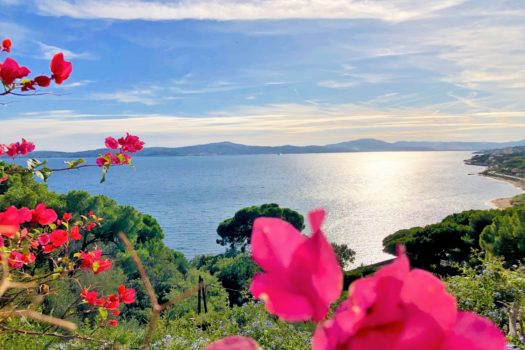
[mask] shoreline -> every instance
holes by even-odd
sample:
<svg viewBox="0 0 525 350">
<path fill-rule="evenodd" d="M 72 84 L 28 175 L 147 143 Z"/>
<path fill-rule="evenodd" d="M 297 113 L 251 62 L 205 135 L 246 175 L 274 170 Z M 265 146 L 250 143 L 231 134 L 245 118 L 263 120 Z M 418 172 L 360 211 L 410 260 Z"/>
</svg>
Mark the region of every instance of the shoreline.
<svg viewBox="0 0 525 350">
<path fill-rule="evenodd" d="M 484 172 L 479 173 L 479 175 L 506 182 L 524 191 L 525 191 L 525 179 L 515 177 L 502 174 L 484 171 Z M 497 209 L 502 209 L 500 210 L 506 209 L 512 207 L 511 199 L 515 198 L 514 197 L 498 198 L 492 199 L 489 203 Z"/>
</svg>

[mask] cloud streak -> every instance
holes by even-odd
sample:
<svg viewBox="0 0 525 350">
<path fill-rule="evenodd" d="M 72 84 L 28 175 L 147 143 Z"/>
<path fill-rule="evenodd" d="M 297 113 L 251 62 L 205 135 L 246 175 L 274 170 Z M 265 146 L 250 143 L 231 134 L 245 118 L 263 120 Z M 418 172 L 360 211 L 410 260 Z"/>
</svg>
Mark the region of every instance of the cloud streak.
<svg viewBox="0 0 525 350">
<path fill-rule="evenodd" d="M 436 105 L 418 109 L 398 108 L 378 108 L 360 104 L 345 104 L 333 106 L 283 104 L 263 106 L 245 106 L 212 115 L 197 117 L 189 117 L 177 115 L 153 114 L 118 115 L 83 114 L 68 110 L 62 110 L 25 114 L 22 119 L 4 120 L 0 132 L 0 140 L 9 140 L 18 135 L 34 140 L 41 149 L 79 150 L 98 147 L 106 135 L 119 134 L 128 131 L 142 135 L 150 146 L 177 146 L 228 140 L 248 144 L 270 145 L 293 144 L 301 145 L 330 143 L 370 137 L 393 141 L 406 139 L 482 141 L 507 141 L 511 139 L 522 139 L 525 126 L 525 113 L 519 111 L 477 112 L 462 114 L 439 112 L 440 106 Z M 56 143 L 57 138 L 61 140 L 60 145 Z"/>
<path fill-rule="evenodd" d="M 143 1 L 137 0 L 39 0 L 34 2 L 40 14 L 51 16 L 64 16 L 87 19 L 148 20 L 171 20 L 194 19 L 223 20 L 292 19 L 377 19 L 385 21 L 397 22 L 424 17 L 431 16 L 436 12 L 461 4 L 465 0 L 429 0 L 416 2 L 404 0 L 298 0 L 292 1 L 270 0 L 257 1 L 253 0 L 215 0 Z"/>
</svg>

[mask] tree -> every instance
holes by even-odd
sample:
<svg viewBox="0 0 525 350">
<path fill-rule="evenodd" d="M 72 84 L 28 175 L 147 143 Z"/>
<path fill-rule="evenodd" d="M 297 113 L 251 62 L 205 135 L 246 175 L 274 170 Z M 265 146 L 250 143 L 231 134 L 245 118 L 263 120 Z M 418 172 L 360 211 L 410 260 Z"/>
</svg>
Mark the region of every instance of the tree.
<svg viewBox="0 0 525 350">
<path fill-rule="evenodd" d="M 254 206 L 244 208 L 236 212 L 234 216 L 220 223 L 216 231 L 220 237 L 216 242 L 223 246 L 227 246 L 232 249 L 237 249 L 245 251 L 250 242 L 253 224 L 256 218 L 261 217 L 270 217 L 279 218 L 288 222 L 300 231 L 304 229 L 304 217 L 299 213 L 291 209 L 285 208 L 280 208 L 278 204 L 272 203 Z"/>
<path fill-rule="evenodd" d="M 332 247 L 337 257 L 339 263 L 343 269 L 349 264 L 351 264 L 355 259 L 356 252 L 348 247 L 348 245 L 344 244 L 342 244 L 332 243 Z"/>
</svg>

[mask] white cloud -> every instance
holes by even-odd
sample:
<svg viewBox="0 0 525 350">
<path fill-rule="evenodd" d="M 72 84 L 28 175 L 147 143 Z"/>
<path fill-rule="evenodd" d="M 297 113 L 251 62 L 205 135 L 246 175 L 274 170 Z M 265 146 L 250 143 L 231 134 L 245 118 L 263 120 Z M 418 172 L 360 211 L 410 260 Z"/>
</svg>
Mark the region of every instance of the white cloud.
<svg viewBox="0 0 525 350">
<path fill-rule="evenodd" d="M 326 88 L 335 89 L 342 89 L 351 88 L 356 86 L 360 84 L 356 81 L 339 81 L 329 80 L 326 80 L 318 82 L 318 86 Z"/>
<path fill-rule="evenodd" d="M 360 138 L 376 138 L 392 141 L 405 139 L 410 140 L 503 141 L 523 139 L 523 131 L 525 127 L 525 113 L 521 111 L 503 110 L 495 112 L 448 113 L 439 111 L 444 106 L 434 105 L 423 108 L 378 108 L 362 103 L 325 106 L 306 104 L 285 104 L 261 106 L 245 106 L 207 116 L 188 117 L 177 115 L 133 114 L 129 115 L 85 114 L 67 110 L 47 111 L 23 114 L 23 118 L 3 120 L 0 132 L 0 140 L 9 140 L 18 134 L 38 143 L 40 149 L 68 149 L 77 150 L 98 147 L 105 136 L 131 132 L 142 136 L 150 146 L 179 146 L 228 140 L 248 144 L 270 145 L 291 144 L 303 145 L 314 144 L 324 144 Z M 56 143 L 57 138 L 61 140 L 60 144 Z"/>
<path fill-rule="evenodd" d="M 115 101 L 122 103 L 137 103 L 149 106 L 158 105 L 160 97 L 156 96 L 158 92 L 154 89 L 135 89 L 133 90 L 123 90 L 112 92 L 96 93 L 92 94 L 89 98 L 96 100 L 100 100 Z"/>
<path fill-rule="evenodd" d="M 64 55 L 66 60 L 69 59 L 91 59 L 94 57 L 90 54 L 85 52 L 81 53 L 77 53 L 66 49 L 51 45 L 46 44 L 38 41 L 38 43 L 40 50 L 40 54 L 35 57 L 48 60 L 52 59 L 55 54 L 62 52 Z"/>
<path fill-rule="evenodd" d="M 34 2 L 41 14 L 52 16 L 68 16 L 73 18 L 132 20 L 140 19 L 145 20 L 169 20 L 192 19 L 229 20 L 284 19 L 298 18 L 302 19 L 317 18 L 344 19 L 376 19 L 395 22 L 430 16 L 439 11 L 462 3 L 466 0 L 429 0 L 421 1 L 399 0 L 296 0 L 292 1 L 272 0 L 214 0 L 146 1 L 142 0 L 39 0 Z"/>
</svg>

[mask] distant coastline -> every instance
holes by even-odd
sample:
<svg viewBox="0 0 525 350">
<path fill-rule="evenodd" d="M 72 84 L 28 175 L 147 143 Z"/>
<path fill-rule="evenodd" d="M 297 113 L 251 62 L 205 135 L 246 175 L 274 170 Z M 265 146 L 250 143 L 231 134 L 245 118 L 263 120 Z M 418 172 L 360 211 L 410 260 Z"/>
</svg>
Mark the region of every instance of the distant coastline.
<svg viewBox="0 0 525 350">
<path fill-rule="evenodd" d="M 486 171 L 479 173 L 479 175 L 502 181 L 509 183 L 518 188 L 525 191 L 525 179 L 523 178 L 515 177 L 488 171 L 484 170 Z M 512 200 L 515 196 L 511 197 L 499 198 L 494 199 L 490 201 L 491 205 L 498 209 L 504 209 L 508 208 L 512 206 Z"/>
<path fill-rule="evenodd" d="M 359 152 L 384 152 L 429 151 L 481 151 L 490 149 L 520 146 L 525 146 L 525 140 L 510 142 L 444 142 L 422 141 L 409 141 L 387 142 L 375 139 L 359 139 L 334 144 L 299 146 L 290 145 L 274 146 L 258 146 L 246 145 L 229 142 L 221 142 L 181 147 L 147 147 L 140 153 L 140 157 L 179 156 L 213 156 L 226 155 L 291 154 L 334 153 Z M 85 158 L 91 158 L 106 153 L 107 149 L 98 149 L 76 152 L 44 151 L 37 151 L 33 153 L 33 157 L 48 158 L 64 158 L 68 157 Z"/>
</svg>

